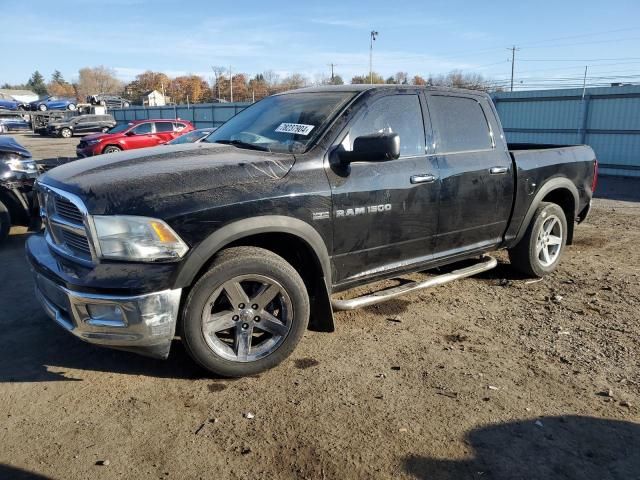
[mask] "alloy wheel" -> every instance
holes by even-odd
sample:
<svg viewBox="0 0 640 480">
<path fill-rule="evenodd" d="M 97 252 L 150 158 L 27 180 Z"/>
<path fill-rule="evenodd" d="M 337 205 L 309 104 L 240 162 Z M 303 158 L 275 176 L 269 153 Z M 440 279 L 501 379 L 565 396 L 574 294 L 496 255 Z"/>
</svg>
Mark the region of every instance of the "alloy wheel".
<svg viewBox="0 0 640 480">
<path fill-rule="evenodd" d="M 277 349 L 287 336 L 291 329 L 293 317 L 293 308 L 291 298 L 284 288 L 275 280 L 265 275 L 239 275 L 225 282 L 212 293 L 205 304 L 202 314 L 201 329 L 205 342 L 220 357 L 237 362 L 250 362 L 265 357 Z"/>
<path fill-rule="evenodd" d="M 545 267 L 551 266 L 557 259 L 560 253 L 562 246 L 563 231 L 562 230 L 562 224 L 559 218 L 554 215 L 550 215 L 542 222 L 537 236 L 536 245 L 536 255 L 541 265 Z"/>
</svg>

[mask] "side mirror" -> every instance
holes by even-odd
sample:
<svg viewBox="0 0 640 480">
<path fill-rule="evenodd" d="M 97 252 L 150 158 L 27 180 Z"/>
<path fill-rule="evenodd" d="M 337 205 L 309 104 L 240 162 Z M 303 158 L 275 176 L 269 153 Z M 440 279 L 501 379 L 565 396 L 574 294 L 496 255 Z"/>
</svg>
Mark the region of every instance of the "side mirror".
<svg viewBox="0 0 640 480">
<path fill-rule="evenodd" d="M 354 141 L 353 150 L 340 152 L 340 158 L 343 163 L 360 162 L 386 161 L 399 158 L 400 154 L 400 136 L 396 133 L 378 133 L 357 137 Z"/>
</svg>

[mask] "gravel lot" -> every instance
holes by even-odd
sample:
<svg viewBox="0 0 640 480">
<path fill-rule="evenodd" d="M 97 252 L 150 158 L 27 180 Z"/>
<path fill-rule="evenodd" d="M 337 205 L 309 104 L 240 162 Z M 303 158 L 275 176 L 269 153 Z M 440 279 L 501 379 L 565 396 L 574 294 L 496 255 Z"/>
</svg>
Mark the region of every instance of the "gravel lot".
<svg viewBox="0 0 640 480">
<path fill-rule="evenodd" d="M 189 360 L 178 340 L 168 361 L 163 362 L 84 344 L 54 325 L 36 304 L 23 248 L 26 233 L 16 230 L 0 251 L 0 321 L 3 329 L 0 346 L 0 478 L 84 479 L 89 478 L 260 478 L 342 479 L 347 478 L 490 479 L 640 479 L 640 202 L 597 199 L 591 218 L 576 230 L 575 245 L 568 248 L 558 272 L 536 283 L 512 273 L 502 252 L 498 268 L 480 276 L 359 311 L 338 313 L 335 334 L 309 332 L 291 358 L 278 368 L 254 377 L 231 381 L 209 377 Z M 77 140 L 17 136 L 39 159 L 72 156 Z M 627 195 L 614 185 L 603 186 L 624 199 L 639 191 L 637 181 Z"/>
</svg>

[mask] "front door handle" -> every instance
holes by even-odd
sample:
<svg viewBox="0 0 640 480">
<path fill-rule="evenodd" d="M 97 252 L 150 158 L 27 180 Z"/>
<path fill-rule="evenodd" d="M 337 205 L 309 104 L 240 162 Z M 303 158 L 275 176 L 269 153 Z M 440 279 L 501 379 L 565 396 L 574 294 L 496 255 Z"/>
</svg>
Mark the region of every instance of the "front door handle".
<svg viewBox="0 0 640 480">
<path fill-rule="evenodd" d="M 508 168 L 506 167 L 492 167 L 491 169 L 490 167 L 489 173 L 493 175 L 506 173 L 508 170 Z"/>
<path fill-rule="evenodd" d="M 413 175 L 409 178 L 412 184 L 425 183 L 431 183 L 435 181 L 436 180 L 436 176 L 432 174 L 422 174 L 418 175 Z"/>
</svg>

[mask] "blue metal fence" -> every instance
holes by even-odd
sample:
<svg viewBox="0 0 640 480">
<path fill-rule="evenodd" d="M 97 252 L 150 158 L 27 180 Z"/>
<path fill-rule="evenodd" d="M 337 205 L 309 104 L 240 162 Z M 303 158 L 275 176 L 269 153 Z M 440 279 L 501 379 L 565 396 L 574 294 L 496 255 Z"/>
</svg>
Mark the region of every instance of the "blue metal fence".
<svg viewBox="0 0 640 480">
<path fill-rule="evenodd" d="M 116 121 L 120 123 L 135 120 L 158 119 L 173 119 L 177 118 L 190 121 L 194 124 L 195 128 L 218 127 L 240 111 L 250 105 L 250 103 L 240 102 L 223 103 L 184 105 L 174 105 L 158 107 L 146 107 L 134 106 L 124 109 L 113 109 L 108 112 L 113 115 Z"/>
<path fill-rule="evenodd" d="M 594 150 L 600 163 L 601 173 L 611 175 L 640 177 L 640 85 L 627 86 L 580 89 L 547 90 L 495 93 L 493 97 L 509 143 L 589 144 Z"/>
<path fill-rule="evenodd" d="M 611 175 L 640 177 L 640 85 L 628 86 L 578 89 L 526 91 L 494 93 L 493 97 L 509 143 L 589 144 L 595 151 L 601 165 L 601 173 Z M 161 118 L 168 119 L 179 118 L 193 122 L 196 128 L 219 126 L 234 115 L 246 107 L 250 103 L 217 103 L 156 107 L 133 107 L 110 111 L 118 122 L 142 119 Z"/>
</svg>

